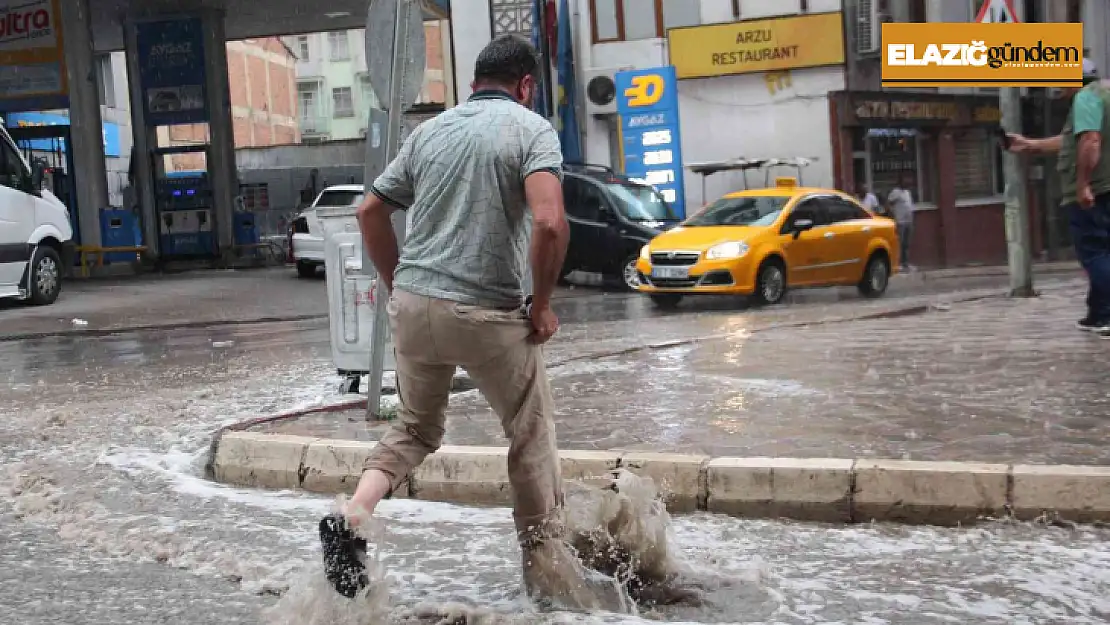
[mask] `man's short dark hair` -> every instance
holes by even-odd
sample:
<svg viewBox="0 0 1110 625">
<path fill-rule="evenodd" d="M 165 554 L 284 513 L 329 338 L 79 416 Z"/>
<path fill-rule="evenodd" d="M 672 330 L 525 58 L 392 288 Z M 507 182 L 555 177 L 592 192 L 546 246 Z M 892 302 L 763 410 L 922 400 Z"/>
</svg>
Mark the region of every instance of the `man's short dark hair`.
<svg viewBox="0 0 1110 625">
<path fill-rule="evenodd" d="M 540 64 L 538 54 L 530 42 L 517 35 L 505 34 L 493 39 L 480 53 L 475 64 L 474 80 L 478 83 L 491 83 L 501 85 L 513 85 L 527 76 L 538 78 Z"/>
</svg>

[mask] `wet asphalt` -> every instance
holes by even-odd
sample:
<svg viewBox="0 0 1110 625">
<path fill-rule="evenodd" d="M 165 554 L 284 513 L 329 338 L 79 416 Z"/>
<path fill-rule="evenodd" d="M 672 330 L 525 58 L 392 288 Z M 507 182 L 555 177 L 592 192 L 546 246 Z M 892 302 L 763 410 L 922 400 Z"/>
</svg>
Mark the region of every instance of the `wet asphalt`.
<svg viewBox="0 0 1110 625">
<path fill-rule="evenodd" d="M 262 277 L 280 287 L 243 289 L 240 276 L 219 279 L 211 290 L 194 281 L 129 290 L 142 305 L 123 312 L 118 298 L 95 292 L 96 307 L 73 298 L 51 312 L 10 305 L 0 306 L 0 333 L 68 332 L 62 336 L 0 341 L 0 582 L 0 614 L 12 623 L 246 623 L 276 620 L 261 614 L 283 593 L 306 594 L 316 557 L 313 523 L 330 506 L 327 499 L 224 488 L 199 478 L 207 444 L 216 428 L 245 418 L 334 399 L 338 380 L 329 362 L 326 320 L 317 317 L 324 283 L 300 281 L 272 272 Z M 690 517 L 675 527 L 681 548 L 702 565 L 739 571 L 759 590 L 749 609 L 663 613 L 655 617 L 720 622 L 902 622 L 896 616 L 917 605 L 924 622 L 1105 622 L 1108 580 L 1097 563 L 1110 561 L 1101 530 L 1046 533 L 1032 528 L 1001 528 L 971 535 L 929 529 L 835 528 Z M 750 328 L 796 323 L 946 300 L 958 294 L 992 293 L 1004 286 L 1003 278 L 896 285 L 887 299 L 866 303 L 848 290 L 799 294 L 787 307 L 753 311 L 739 301 L 711 300 L 686 304 L 676 313 L 658 313 L 637 296 L 582 288 L 563 293 L 556 308 L 565 325 L 562 338 L 551 346 L 551 361 L 569 361 L 646 344 L 733 333 Z M 400 603 L 440 592 L 452 599 L 518 610 L 511 544 L 505 512 L 471 513 L 461 508 L 399 501 L 385 512 L 396 529 L 387 546 L 397 563 Z M 90 329 L 119 329 L 188 318 L 187 308 L 202 304 L 210 325 L 90 336 L 73 333 L 72 318 L 85 319 Z M 945 562 L 972 543 L 992 555 L 970 558 L 961 572 Z M 489 545 L 487 568 L 469 566 L 475 535 Z M 307 316 L 301 320 L 244 325 L 233 322 L 263 314 Z M 442 541 L 430 552 L 426 540 L 444 536 L 444 522 L 469 541 Z M 917 572 L 897 568 L 908 552 L 925 564 Z M 819 545 L 853 545 L 824 554 Z M 295 304 L 262 306 L 258 299 Z"/>
</svg>

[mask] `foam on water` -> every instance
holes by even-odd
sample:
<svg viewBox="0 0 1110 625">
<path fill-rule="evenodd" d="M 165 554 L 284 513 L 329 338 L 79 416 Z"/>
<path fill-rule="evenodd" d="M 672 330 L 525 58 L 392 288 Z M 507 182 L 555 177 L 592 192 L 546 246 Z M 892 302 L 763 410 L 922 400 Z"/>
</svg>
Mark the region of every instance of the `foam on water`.
<svg viewBox="0 0 1110 625">
<path fill-rule="evenodd" d="M 622 622 L 641 622 L 639 604 L 650 612 L 655 606 L 676 604 L 703 605 L 701 589 L 744 581 L 740 578 L 700 573 L 684 561 L 674 544 L 670 518 L 652 481 L 622 470 L 600 481 L 568 484 L 565 515 L 568 540 L 546 543 L 528 556 L 527 580 L 545 591 L 541 601 L 548 609 L 535 606 L 518 582 L 517 591 L 483 602 L 481 588 L 469 589 L 476 602 L 440 600 L 429 594 L 420 603 L 391 596 L 390 589 L 395 582 L 382 565 L 380 546 L 388 541 L 386 515 L 359 524 L 371 547 L 367 565 L 372 584 L 366 594 L 351 601 L 339 597 L 323 579 L 322 567 L 315 563 L 307 566 L 284 596 L 267 615 L 270 625 L 367 625 L 371 623 L 420 624 L 469 624 L 554 623 L 588 614 L 607 622 L 623 614 Z M 443 557 L 429 544 L 423 558 L 431 561 Z M 493 564 L 472 557 L 464 559 L 469 567 Z M 506 569 L 504 556 L 500 554 L 495 568 Z M 414 580 L 410 575 L 409 583 L 428 585 L 429 580 Z M 502 553 L 513 550 L 501 545 Z M 335 508 L 342 509 L 342 499 Z"/>
</svg>

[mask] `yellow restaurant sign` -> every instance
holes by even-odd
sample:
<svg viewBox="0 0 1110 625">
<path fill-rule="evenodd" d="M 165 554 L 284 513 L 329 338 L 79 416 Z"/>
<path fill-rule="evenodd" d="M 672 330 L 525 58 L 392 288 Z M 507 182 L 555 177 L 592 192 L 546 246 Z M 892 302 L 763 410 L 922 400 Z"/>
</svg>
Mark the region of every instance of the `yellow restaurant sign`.
<svg viewBox="0 0 1110 625">
<path fill-rule="evenodd" d="M 1082 85 L 1083 25 L 1078 23 L 884 23 L 882 27 L 882 87 L 937 87 L 941 86 L 1020 87 L 1073 87 Z"/>
<path fill-rule="evenodd" d="M 829 12 L 816 14 L 668 29 L 669 57 L 679 79 L 708 77 L 844 64 L 845 59 L 842 12 Z"/>
</svg>

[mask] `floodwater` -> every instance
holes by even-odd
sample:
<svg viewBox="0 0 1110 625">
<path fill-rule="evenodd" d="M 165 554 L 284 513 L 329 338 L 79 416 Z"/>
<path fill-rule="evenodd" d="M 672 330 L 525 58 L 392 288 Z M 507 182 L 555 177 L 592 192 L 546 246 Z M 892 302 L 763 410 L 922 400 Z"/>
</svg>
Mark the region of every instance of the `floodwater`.
<svg viewBox="0 0 1110 625">
<path fill-rule="evenodd" d="M 230 488 L 201 478 L 208 444 L 215 429 L 253 415 L 333 400 L 337 380 L 321 346 L 303 343 L 298 324 L 232 329 L 165 331 L 107 337 L 60 338 L 0 344 L 0 385 L 0 587 L 0 610 L 5 622 L 124 624 L 322 623 L 326 625 L 458 622 L 459 613 L 478 623 L 642 623 L 654 621 L 720 623 L 1103 623 L 1110 619 L 1110 531 L 1098 528 L 1059 528 L 1003 523 L 959 530 L 878 525 L 832 526 L 740 520 L 701 514 L 671 519 L 668 547 L 685 585 L 702 585 L 706 603 L 645 609 L 638 614 L 539 612 L 522 598 L 518 556 L 509 511 L 397 500 L 380 507 L 381 533 L 376 534 L 384 580 L 371 604 L 344 601 L 324 586 L 315 524 L 337 503 L 331 498 Z M 658 340 L 679 336 L 705 317 L 676 315 L 658 320 Z M 725 316 L 718 323 L 742 323 L 743 315 Z"/>
</svg>

